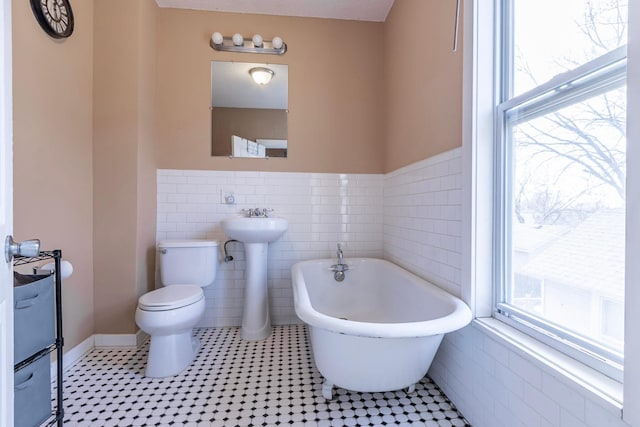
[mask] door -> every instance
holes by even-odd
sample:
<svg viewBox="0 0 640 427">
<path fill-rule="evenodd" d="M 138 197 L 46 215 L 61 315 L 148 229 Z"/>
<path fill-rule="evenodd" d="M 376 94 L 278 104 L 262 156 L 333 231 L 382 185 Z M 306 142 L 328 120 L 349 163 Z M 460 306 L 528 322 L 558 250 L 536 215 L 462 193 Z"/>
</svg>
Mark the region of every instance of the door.
<svg viewBox="0 0 640 427">
<path fill-rule="evenodd" d="M 13 226 L 12 205 L 12 84 L 11 72 L 12 68 L 11 29 L 11 1 L 2 0 L 0 8 L 0 244 L 4 247 L 5 236 L 11 235 Z M 12 264 L 6 262 L 3 252 L 0 256 L 0 427 L 13 426 L 13 315 L 12 304 L 13 297 Z"/>
</svg>

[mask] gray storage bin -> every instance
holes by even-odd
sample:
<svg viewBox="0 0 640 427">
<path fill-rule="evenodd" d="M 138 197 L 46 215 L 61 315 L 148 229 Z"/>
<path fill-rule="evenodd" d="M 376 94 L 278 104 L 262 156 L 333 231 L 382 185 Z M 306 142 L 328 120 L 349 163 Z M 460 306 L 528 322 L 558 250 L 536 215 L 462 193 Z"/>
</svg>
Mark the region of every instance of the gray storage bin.
<svg viewBox="0 0 640 427">
<path fill-rule="evenodd" d="M 14 373 L 14 427 L 28 427 L 39 426 L 48 418 L 52 415 L 51 404 L 51 395 L 50 356 L 45 356 Z"/>
<path fill-rule="evenodd" d="M 14 363 L 20 362 L 55 342 L 54 291 L 54 275 L 24 275 L 14 272 Z"/>
</svg>

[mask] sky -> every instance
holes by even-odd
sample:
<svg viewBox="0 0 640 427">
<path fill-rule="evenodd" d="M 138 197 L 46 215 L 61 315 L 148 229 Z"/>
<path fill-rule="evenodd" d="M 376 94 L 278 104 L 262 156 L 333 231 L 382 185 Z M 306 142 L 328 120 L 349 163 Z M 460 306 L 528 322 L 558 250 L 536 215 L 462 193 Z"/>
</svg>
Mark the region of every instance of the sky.
<svg viewBox="0 0 640 427">
<path fill-rule="evenodd" d="M 514 0 L 514 12 L 515 26 L 517 30 L 515 43 L 518 50 L 522 53 L 522 57 L 529 65 L 539 84 L 566 70 L 557 64 L 557 60 L 563 58 L 570 58 L 584 63 L 595 58 L 590 48 L 592 44 L 588 37 L 581 32 L 580 27 L 585 21 L 584 14 L 586 10 L 587 0 Z M 516 92 L 521 93 L 533 87 L 528 77 L 516 75 Z M 613 2 L 610 0 L 590 0 L 595 8 L 603 7 Z M 603 30 L 598 33 L 606 37 L 607 31 Z M 619 46 L 615 45 L 612 49 Z"/>
</svg>

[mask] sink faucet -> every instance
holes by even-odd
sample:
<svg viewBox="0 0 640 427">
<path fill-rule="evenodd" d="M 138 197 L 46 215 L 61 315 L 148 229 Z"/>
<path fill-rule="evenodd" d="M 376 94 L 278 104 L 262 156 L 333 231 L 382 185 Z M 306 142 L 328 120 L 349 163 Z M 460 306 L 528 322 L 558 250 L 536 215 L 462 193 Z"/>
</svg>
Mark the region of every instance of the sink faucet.
<svg viewBox="0 0 640 427">
<path fill-rule="evenodd" d="M 274 210 L 272 209 L 268 209 L 264 208 L 262 209 L 255 207 L 257 208 L 241 209 L 243 210 L 241 211 L 246 213 L 248 217 L 253 218 L 257 217 L 260 218 L 264 218 L 269 217 L 269 213 L 270 213 Z"/>
<path fill-rule="evenodd" d="M 343 263 L 343 253 L 342 248 L 340 243 L 338 243 L 337 246 L 338 250 L 337 251 L 338 261 L 338 265 L 342 265 Z"/>
</svg>

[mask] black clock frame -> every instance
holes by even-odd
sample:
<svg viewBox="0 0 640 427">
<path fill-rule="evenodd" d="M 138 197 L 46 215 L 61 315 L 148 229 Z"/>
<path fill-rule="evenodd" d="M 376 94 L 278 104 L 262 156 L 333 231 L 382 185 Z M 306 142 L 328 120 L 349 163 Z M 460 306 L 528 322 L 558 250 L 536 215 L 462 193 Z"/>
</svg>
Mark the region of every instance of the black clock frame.
<svg viewBox="0 0 640 427">
<path fill-rule="evenodd" d="M 52 28 L 47 20 L 41 7 L 41 0 L 30 0 L 30 5 L 36 19 L 44 31 L 53 38 L 60 39 L 67 38 L 73 33 L 74 27 L 74 18 L 72 9 L 69 0 L 60 0 L 64 5 L 68 12 L 69 23 L 66 29 L 63 33 L 59 33 Z"/>
</svg>

